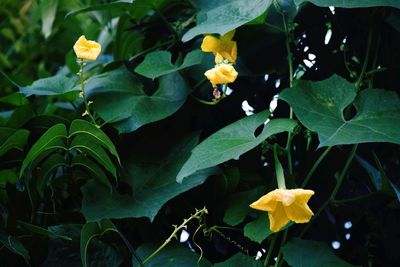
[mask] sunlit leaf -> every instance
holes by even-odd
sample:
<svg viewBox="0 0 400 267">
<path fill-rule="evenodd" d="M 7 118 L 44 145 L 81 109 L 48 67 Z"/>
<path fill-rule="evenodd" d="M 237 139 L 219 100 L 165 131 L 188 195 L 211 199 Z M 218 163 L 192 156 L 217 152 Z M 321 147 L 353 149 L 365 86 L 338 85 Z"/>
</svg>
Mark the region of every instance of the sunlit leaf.
<svg viewBox="0 0 400 267">
<path fill-rule="evenodd" d="M 76 82 L 78 78 L 74 77 L 71 78 L 61 74 L 54 76 L 37 80 L 30 85 L 31 86 L 20 87 L 20 92 L 26 96 L 37 95 L 60 95 L 74 91 L 78 91 L 81 89 L 75 86 Z"/>
<path fill-rule="evenodd" d="M 298 5 L 299 5 L 305 2 L 309 2 L 314 4 L 318 6 L 321 6 L 326 7 L 331 6 L 347 8 L 357 8 L 370 7 L 385 6 L 389 6 L 393 7 L 400 8 L 400 2 L 397 0 L 346 0 L 348 1 L 340 0 L 294 0 L 294 2 Z"/>
<path fill-rule="evenodd" d="M 199 170 L 217 165 L 231 159 L 238 159 L 243 154 L 254 148 L 270 136 L 275 134 L 287 131 L 292 131 L 297 124 L 294 120 L 286 119 L 273 119 L 267 125 L 263 125 L 269 115 L 266 111 L 264 111 L 254 115 L 244 118 L 229 125 L 210 136 L 192 150 L 192 154 L 180 171 L 177 176 L 177 181 L 180 182 L 186 177 Z M 255 132 L 260 126 L 264 126 L 263 128 L 262 132 L 256 137 Z"/>
<path fill-rule="evenodd" d="M 265 12 L 267 8 L 271 5 L 272 0 L 255 0 L 251 1 L 241 0 L 217 0 L 213 1 L 203 0 L 196 1 L 199 10 L 196 21 L 197 25 L 193 28 L 186 32 L 182 39 L 183 42 L 189 41 L 196 36 L 202 34 L 208 34 L 217 33 L 222 35 L 247 23 L 258 17 Z"/>
<path fill-rule="evenodd" d="M 357 95 L 353 84 L 338 76 L 334 75 L 328 79 L 319 82 L 305 81 L 297 81 L 293 87 L 285 90 L 280 94 L 280 98 L 284 100 L 290 104 L 301 123 L 309 129 L 317 133 L 320 141 L 319 147 L 343 144 L 351 144 L 371 142 L 388 142 L 400 144 L 400 100 L 395 92 L 375 89 L 367 89 L 363 90 Z M 343 113 L 345 108 L 353 104 L 357 112 L 353 118 L 349 119 L 345 119 Z"/>
</svg>

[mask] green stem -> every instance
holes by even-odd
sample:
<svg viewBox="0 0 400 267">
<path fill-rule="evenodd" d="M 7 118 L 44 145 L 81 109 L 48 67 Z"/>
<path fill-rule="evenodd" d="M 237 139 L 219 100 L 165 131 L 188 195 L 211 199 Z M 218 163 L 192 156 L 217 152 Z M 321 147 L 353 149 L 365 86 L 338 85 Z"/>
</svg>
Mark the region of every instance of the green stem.
<svg viewBox="0 0 400 267">
<path fill-rule="evenodd" d="M 366 55 L 363 64 L 361 72 L 359 78 L 356 82 L 355 86 L 357 91 L 359 91 L 361 86 L 361 84 L 365 77 L 368 64 L 369 60 L 371 47 L 372 41 L 372 30 L 370 30 L 368 34 L 368 39 L 367 44 Z"/>
<path fill-rule="evenodd" d="M 306 177 L 301 185 L 301 188 L 305 188 L 307 185 L 310 179 L 316 170 L 319 166 L 320 164 L 330 151 L 332 149 L 332 145 L 331 147 L 327 147 L 323 153 L 320 156 L 317 160 L 313 165 L 311 169 L 308 173 Z"/>
<path fill-rule="evenodd" d="M 368 194 L 367 194 L 351 198 L 347 199 L 338 200 L 334 200 L 333 199 L 332 204 L 338 205 L 341 205 L 357 201 L 363 200 L 369 198 L 378 194 L 378 192 L 373 192 Z"/>
<path fill-rule="evenodd" d="M 89 117 L 94 125 L 98 125 L 96 123 L 96 121 L 92 114 L 90 110 L 89 103 L 88 103 L 85 91 L 85 81 L 83 72 L 84 66 L 84 61 L 83 59 L 79 59 L 80 66 L 79 77 L 80 75 L 81 91 L 81 96 L 82 96 L 85 107 L 85 112 Z"/>
<path fill-rule="evenodd" d="M 284 28 L 285 36 L 285 43 L 287 54 L 288 65 L 289 71 L 289 84 L 291 88 L 293 85 L 293 62 L 291 48 L 291 42 L 292 38 L 291 35 L 291 31 L 289 30 L 284 12 L 277 1 L 275 0 L 274 5 L 278 13 L 282 16 L 282 20 Z M 293 166 L 292 161 L 291 150 L 292 132 L 288 132 L 286 147 L 287 158 L 288 164 L 289 174 L 293 174 Z M 292 119 L 293 117 L 293 111 L 292 107 L 290 107 L 289 114 L 289 118 Z"/>
<path fill-rule="evenodd" d="M 278 157 L 277 148 L 278 145 L 275 142 L 273 149 L 275 165 L 276 177 L 279 190 L 280 189 L 286 189 L 285 179 L 283 169 Z"/>
<path fill-rule="evenodd" d="M 276 233 L 278 234 L 272 236 L 272 240 L 271 240 L 267 254 L 264 262 L 263 266 L 268 266 L 268 264 L 272 255 L 273 250 L 275 245 L 276 240 L 279 233 Z"/>
<path fill-rule="evenodd" d="M 334 188 L 330 196 L 323 204 L 319 209 L 314 215 L 309 222 L 302 231 L 299 236 L 301 238 L 305 234 L 316 219 L 328 205 L 335 202 L 335 198 L 341 185 L 342 185 L 343 181 L 346 176 L 349 167 L 355 155 L 358 145 L 359 144 L 354 144 L 350 154 L 340 175 Z"/>
<path fill-rule="evenodd" d="M 281 244 L 279 248 L 279 250 L 277 258 L 275 265 L 275 267 L 280 267 L 283 263 L 282 258 L 283 254 L 282 253 L 282 249 L 286 241 L 288 233 L 288 229 L 287 228 L 284 232 L 284 234 L 282 238 Z"/>
</svg>

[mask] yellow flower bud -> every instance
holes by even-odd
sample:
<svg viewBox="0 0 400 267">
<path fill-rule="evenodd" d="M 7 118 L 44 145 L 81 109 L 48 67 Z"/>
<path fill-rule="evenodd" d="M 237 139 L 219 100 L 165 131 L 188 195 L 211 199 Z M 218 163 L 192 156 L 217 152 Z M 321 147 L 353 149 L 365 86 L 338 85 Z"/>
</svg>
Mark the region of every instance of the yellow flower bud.
<svg viewBox="0 0 400 267">
<path fill-rule="evenodd" d="M 289 221 L 293 221 L 296 223 L 307 223 L 313 215 L 313 213 L 307 204 L 308 201 L 315 192 L 311 190 L 297 189 L 286 190 L 288 189 L 276 189 L 263 196 L 259 199 L 250 205 L 251 208 L 263 211 L 267 211 L 268 213 L 271 231 L 276 232 L 283 228 Z"/>
<path fill-rule="evenodd" d="M 96 60 L 101 51 L 101 45 L 98 43 L 94 41 L 87 40 L 83 34 L 76 42 L 73 47 L 75 53 L 78 58 L 83 59 L 92 60 Z"/>
<path fill-rule="evenodd" d="M 201 47 L 202 51 L 207 52 L 212 52 L 215 54 L 214 55 L 218 56 L 218 54 L 232 63 L 235 63 L 237 58 L 237 46 L 236 41 L 232 41 L 233 36 L 235 32 L 236 31 L 230 31 L 224 35 L 219 38 L 217 38 L 211 35 L 207 35 L 203 40 Z"/>
<path fill-rule="evenodd" d="M 205 72 L 205 76 L 208 78 L 213 85 L 214 86 L 218 84 L 222 84 L 231 83 L 235 81 L 238 75 L 238 74 L 232 65 L 223 63 L 222 63 Z"/>
</svg>

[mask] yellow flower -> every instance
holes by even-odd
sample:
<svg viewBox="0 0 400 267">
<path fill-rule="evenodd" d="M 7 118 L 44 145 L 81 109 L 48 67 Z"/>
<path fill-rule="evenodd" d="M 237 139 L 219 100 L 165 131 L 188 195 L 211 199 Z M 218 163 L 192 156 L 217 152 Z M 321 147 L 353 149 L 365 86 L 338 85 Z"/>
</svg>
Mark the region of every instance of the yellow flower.
<svg viewBox="0 0 400 267">
<path fill-rule="evenodd" d="M 227 33 L 219 38 L 217 38 L 211 35 L 207 35 L 203 40 L 201 47 L 202 51 L 207 52 L 213 52 L 215 56 L 216 55 L 218 54 L 220 55 L 231 62 L 234 63 L 236 62 L 237 54 L 237 46 L 236 41 L 232 41 L 232 38 L 235 32 L 234 30 Z"/>
<path fill-rule="evenodd" d="M 75 53 L 78 58 L 83 59 L 92 60 L 96 60 L 101 51 L 101 45 L 98 43 L 94 41 L 87 40 L 83 34 L 76 42 L 73 47 Z"/>
<path fill-rule="evenodd" d="M 276 232 L 285 226 L 289 221 L 293 221 L 296 223 L 307 223 L 313 215 L 313 213 L 307 204 L 308 201 L 315 192 L 311 190 L 297 189 L 286 190 L 288 189 L 277 189 L 263 196 L 259 199 L 250 205 L 251 208 L 263 211 L 267 211 L 268 213 L 271 231 Z"/>
<path fill-rule="evenodd" d="M 217 65 L 213 68 L 205 72 L 205 76 L 209 79 L 213 86 L 217 85 L 218 84 L 223 84 L 230 83 L 234 82 L 238 75 L 238 74 L 232 65 L 230 64 L 220 63 L 222 64 Z"/>
</svg>

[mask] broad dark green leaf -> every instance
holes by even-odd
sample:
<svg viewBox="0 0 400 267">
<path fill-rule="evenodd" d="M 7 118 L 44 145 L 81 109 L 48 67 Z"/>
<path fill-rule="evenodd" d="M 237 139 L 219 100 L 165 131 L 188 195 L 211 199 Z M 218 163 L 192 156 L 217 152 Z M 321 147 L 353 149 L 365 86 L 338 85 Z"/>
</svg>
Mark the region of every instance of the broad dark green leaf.
<svg viewBox="0 0 400 267">
<path fill-rule="evenodd" d="M 150 260 L 144 265 L 147 267 L 187 267 L 191 266 L 208 267 L 212 265 L 205 258 L 201 258 L 200 262 L 198 263 L 200 256 L 182 245 L 178 245 L 170 244 L 158 253 Z M 150 255 L 158 248 L 158 245 L 146 244 L 139 247 L 136 252 L 142 260 L 146 259 Z M 135 266 L 137 266 L 138 262 L 135 262 Z"/>
<path fill-rule="evenodd" d="M 244 230 L 244 235 L 254 242 L 260 243 L 266 239 L 266 238 L 270 235 L 274 233 L 269 229 L 269 223 L 268 216 L 266 212 L 262 213 L 261 212 L 257 219 L 253 221 L 246 224 L 243 230 Z"/>
<path fill-rule="evenodd" d="M 98 222 L 94 222 L 86 223 L 82 228 L 81 233 L 80 250 L 82 259 L 82 263 L 83 267 L 87 267 L 88 265 L 88 249 L 89 245 L 93 238 L 104 235 L 106 232 L 111 231 L 118 232 L 118 231 L 114 225 L 110 220 L 106 219 L 105 219 Z"/>
<path fill-rule="evenodd" d="M 61 74 L 54 76 L 37 80 L 29 86 L 24 87 L 20 87 L 20 92 L 26 96 L 37 95 L 43 95 L 47 96 L 52 95 L 60 95 L 68 93 L 72 91 L 78 91 L 81 89 L 75 86 L 76 82 L 78 78 L 74 77 L 71 78 Z"/>
<path fill-rule="evenodd" d="M 83 135 L 78 135 L 73 139 L 69 148 L 70 150 L 75 149 L 94 158 L 95 160 L 107 170 L 116 178 L 117 176 L 116 169 L 113 163 L 108 155 L 104 150 L 101 145 L 98 144 L 97 139 L 93 140 L 93 136 Z"/>
<path fill-rule="evenodd" d="M 72 238 L 71 241 L 53 237 L 49 237 L 47 255 L 46 260 L 39 266 L 46 267 L 82 267 L 82 259 L 80 251 L 81 225 L 72 224 L 67 225 L 58 225 L 49 227 L 49 230 L 59 235 L 67 236 Z M 120 267 L 123 261 L 120 251 L 119 253 L 120 247 L 116 248 L 112 246 L 116 243 L 105 240 L 101 240 L 96 238 L 92 238 L 89 244 L 87 253 L 88 266 L 93 267 Z"/>
<path fill-rule="evenodd" d="M 72 240 L 69 236 L 61 235 L 49 230 L 32 224 L 18 220 L 17 223 L 22 227 L 32 233 L 44 236 L 60 238 L 66 240 Z"/>
<path fill-rule="evenodd" d="M 264 111 L 257 114 L 239 120 L 229 125 L 210 136 L 192 150 L 192 154 L 180 171 L 177 176 L 177 181 L 180 182 L 186 177 L 199 170 L 217 165 L 231 159 L 238 159 L 243 154 L 254 148 L 270 136 L 275 134 L 287 131 L 292 131 L 297 124 L 294 120 L 286 119 L 274 119 L 265 125 L 261 133 L 257 136 L 255 136 L 255 132 L 258 127 L 262 126 L 267 119 L 269 115 L 266 111 Z"/>
<path fill-rule="evenodd" d="M 175 113 L 184 103 L 190 90 L 186 83 L 179 73 L 175 72 L 168 75 L 162 76 L 159 80 L 159 89 L 152 95 L 148 95 L 144 92 L 140 83 L 135 77 L 124 68 L 121 68 L 116 70 L 96 76 L 89 80 L 87 86 L 90 91 L 96 94 L 93 99 L 93 106 L 95 110 L 106 122 L 110 122 L 120 133 L 125 133 L 134 131 L 143 125 L 163 119 Z"/>
<path fill-rule="evenodd" d="M 0 243 L 1 243 L 12 252 L 19 255 L 24 258 L 25 262 L 29 265 L 30 256 L 28 251 L 16 236 L 12 236 L 8 234 L 2 230 L 0 230 Z"/>
<path fill-rule="evenodd" d="M 259 267 L 263 266 L 262 262 L 261 261 L 257 261 L 252 257 L 245 255 L 241 253 L 236 254 L 225 261 L 220 263 L 214 264 L 213 267 Z"/>
<path fill-rule="evenodd" d="M 78 119 L 75 119 L 71 124 L 69 131 L 69 138 L 71 138 L 75 136 L 76 135 L 81 135 L 85 136 L 86 135 L 90 137 L 94 140 L 95 140 L 104 147 L 113 155 L 118 159 L 118 162 L 120 162 L 120 159 L 116 149 L 114 145 L 108 136 L 100 129 L 94 125 L 86 121 Z"/>
<path fill-rule="evenodd" d="M 13 149 L 17 149 L 22 151 L 27 141 L 28 137 L 30 133 L 28 130 L 22 129 L 16 130 L 8 128 L 1 127 L 0 130 L 0 157 L 7 153 L 9 150 Z"/>
<path fill-rule="evenodd" d="M 102 218 L 114 218 L 147 217 L 153 220 L 155 216 L 161 208 L 167 201 L 180 194 L 194 187 L 203 183 L 208 176 L 216 173 L 216 169 L 207 169 L 194 174 L 186 181 L 181 184 L 177 183 L 175 179 L 176 175 L 186 159 L 188 158 L 189 151 L 198 143 L 198 137 L 190 137 L 183 140 L 172 148 L 166 155 L 159 155 L 159 151 L 154 151 L 145 158 L 139 153 L 126 161 L 123 165 L 127 173 L 120 179 L 130 185 L 133 191 L 132 196 L 128 195 L 122 195 L 117 192 L 109 194 L 106 189 L 90 181 L 82 187 L 83 198 L 82 211 L 87 221 L 97 221 Z"/>
<path fill-rule="evenodd" d="M 293 267 L 349 267 L 354 266 L 337 257 L 329 248 L 325 243 L 318 242 L 309 240 L 304 240 L 296 238 L 292 238 L 283 248 L 283 257 L 288 264 Z"/>
<path fill-rule="evenodd" d="M 243 25 L 249 22 L 263 14 L 271 4 L 273 0 L 255 0 L 251 1 L 243 0 L 217 0 L 213 1 L 205 0 L 198 0 L 197 3 L 199 11 L 196 20 L 197 25 L 193 28 L 186 32 L 182 39 L 183 42 L 189 41 L 196 36 L 202 34 L 206 34 L 217 33 L 222 35 Z"/>
<path fill-rule="evenodd" d="M 241 223 L 245 219 L 247 215 L 251 210 L 249 205 L 261 196 L 266 190 L 264 186 L 260 186 L 248 191 L 241 192 L 234 194 L 228 198 L 228 205 L 225 210 L 224 218 L 223 219 L 224 223 L 229 224 L 227 225 L 235 226 Z"/>
<path fill-rule="evenodd" d="M 23 162 L 20 172 L 20 177 L 22 177 L 23 173 L 30 163 L 36 159 L 40 154 L 47 150 L 55 148 L 65 148 L 65 143 L 61 140 L 67 138 L 67 132 L 66 128 L 64 124 L 57 124 L 47 130 L 31 148 L 28 153 Z"/>
<path fill-rule="evenodd" d="M 305 2 L 310 2 L 318 6 L 321 6 L 326 7 L 331 6 L 347 8 L 359 8 L 368 7 L 385 6 L 389 6 L 393 7 L 400 8 L 400 1 L 396 0 L 294 0 L 294 2 L 298 5 L 302 4 Z"/>
<path fill-rule="evenodd" d="M 167 51 L 157 51 L 147 54 L 143 62 L 136 67 L 135 72 L 139 73 L 139 74 L 152 79 L 189 67 L 196 65 L 201 63 L 203 57 L 203 53 L 199 50 L 195 50 L 188 53 L 185 58 L 183 62 L 180 66 L 171 63 L 171 53 Z"/>
<path fill-rule="evenodd" d="M 370 142 L 388 142 L 400 144 L 400 100 L 395 92 L 375 89 L 366 89 L 360 92 L 357 97 L 354 85 L 339 76 L 335 75 L 328 79 L 320 82 L 305 81 L 299 81 L 291 88 L 285 90 L 280 94 L 280 98 L 286 101 L 293 109 L 296 115 L 302 124 L 309 129 L 317 133 L 320 141 L 319 147 L 336 145 L 341 144 L 352 144 Z M 344 109 L 353 103 L 357 113 L 353 118 L 346 120 L 343 114 Z"/>
<path fill-rule="evenodd" d="M 80 168 L 88 170 L 93 175 L 91 176 L 100 182 L 100 183 L 104 185 L 108 188 L 110 193 L 112 192 L 112 186 L 106 175 L 100 167 L 94 162 L 86 157 L 82 155 L 78 155 L 73 158 L 71 163 L 71 167 L 80 167 Z"/>
</svg>

